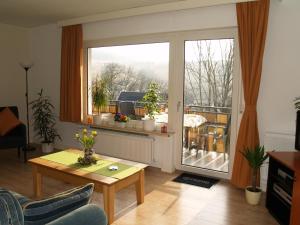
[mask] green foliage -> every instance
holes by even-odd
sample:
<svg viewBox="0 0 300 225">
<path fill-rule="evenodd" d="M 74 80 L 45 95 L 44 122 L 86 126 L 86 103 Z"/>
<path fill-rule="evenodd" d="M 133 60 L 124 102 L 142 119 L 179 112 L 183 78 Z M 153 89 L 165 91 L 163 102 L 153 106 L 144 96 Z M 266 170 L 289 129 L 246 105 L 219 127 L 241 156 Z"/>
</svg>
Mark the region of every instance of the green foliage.
<svg viewBox="0 0 300 225">
<path fill-rule="evenodd" d="M 252 189 L 253 191 L 257 191 L 258 190 L 256 186 L 257 180 L 258 171 L 259 171 L 264 162 L 268 157 L 268 156 L 265 152 L 264 146 L 259 146 L 259 145 L 254 148 L 255 149 L 247 148 L 242 152 L 241 153 L 247 160 L 249 164 L 249 165 L 252 169 Z"/>
<path fill-rule="evenodd" d="M 54 107 L 50 101 L 49 97 L 43 95 L 43 89 L 41 89 L 41 90 L 38 94 L 38 98 L 30 103 L 31 107 L 32 107 L 33 115 L 34 123 L 33 121 L 34 129 L 36 135 L 43 139 L 42 143 L 53 143 L 57 137 L 61 140 L 62 139 L 55 128 L 56 120 L 54 112 Z"/>
<path fill-rule="evenodd" d="M 155 112 L 159 112 L 158 102 L 160 101 L 159 88 L 158 84 L 153 82 L 151 82 L 148 87 L 147 91 L 143 98 L 144 107 L 147 109 L 149 118 L 154 120 L 154 116 Z"/>
<path fill-rule="evenodd" d="M 100 79 L 98 77 L 92 81 L 92 88 L 91 86 L 92 94 L 92 98 L 94 106 L 97 108 L 98 113 L 99 115 L 100 111 L 101 108 L 106 106 L 108 102 L 108 97 L 107 84 L 106 80 Z"/>
</svg>

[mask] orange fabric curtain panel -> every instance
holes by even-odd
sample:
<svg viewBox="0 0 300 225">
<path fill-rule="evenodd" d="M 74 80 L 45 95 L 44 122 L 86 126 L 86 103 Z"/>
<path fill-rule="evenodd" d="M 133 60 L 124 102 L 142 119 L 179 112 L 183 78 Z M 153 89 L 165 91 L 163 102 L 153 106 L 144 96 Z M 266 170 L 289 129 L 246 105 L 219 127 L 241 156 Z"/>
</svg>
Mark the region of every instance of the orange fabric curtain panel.
<svg viewBox="0 0 300 225">
<path fill-rule="evenodd" d="M 61 57 L 61 78 L 60 101 L 60 120 L 67 122 L 81 122 L 81 80 L 83 61 L 83 38 L 82 25 L 74 25 L 70 26 L 62 27 Z"/>
<path fill-rule="evenodd" d="M 259 144 L 259 137 L 257 115 L 256 107 L 260 84 L 264 51 L 267 28 L 268 23 L 269 7 L 270 3 L 269 0 L 256 1 L 236 4 L 236 8 L 238 24 L 239 41 L 242 75 L 244 92 L 245 108 L 239 130 L 234 161 L 232 176 L 231 180 L 232 184 L 240 188 L 244 188 L 250 184 L 251 180 L 251 170 L 246 160 L 241 153 L 246 147 L 254 147 Z"/>
</svg>

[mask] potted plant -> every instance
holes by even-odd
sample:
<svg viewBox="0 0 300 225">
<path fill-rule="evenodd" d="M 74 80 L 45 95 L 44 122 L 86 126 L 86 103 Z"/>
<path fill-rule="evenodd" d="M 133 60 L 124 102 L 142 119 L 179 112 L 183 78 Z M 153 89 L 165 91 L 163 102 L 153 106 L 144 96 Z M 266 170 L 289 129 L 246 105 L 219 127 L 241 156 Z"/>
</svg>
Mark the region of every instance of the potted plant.
<svg viewBox="0 0 300 225">
<path fill-rule="evenodd" d="M 126 115 L 121 113 L 117 113 L 114 117 L 114 120 L 117 122 L 119 122 L 119 126 L 122 128 L 125 128 L 126 127 L 126 123 L 130 120 L 129 119 Z"/>
<path fill-rule="evenodd" d="M 262 190 L 258 187 L 257 186 L 257 180 L 260 169 L 264 162 L 268 157 L 268 156 L 265 152 L 264 146 L 257 146 L 253 149 L 249 148 L 247 148 L 242 152 L 241 153 L 247 160 L 252 170 L 252 185 L 247 187 L 246 186 L 245 193 L 247 202 L 252 205 L 256 205 L 260 202 L 261 194 Z"/>
<path fill-rule="evenodd" d="M 96 77 L 92 82 L 91 91 L 92 89 L 92 101 L 95 108 L 96 106 L 97 111 L 97 115 L 93 115 L 93 119 L 94 123 L 99 124 L 101 123 L 101 110 L 103 110 L 103 108 L 107 106 L 108 100 L 107 86 L 107 82 L 104 80 L 103 79 L 99 79 L 99 77 Z"/>
<path fill-rule="evenodd" d="M 83 149 L 83 156 L 80 156 L 78 159 L 78 163 L 82 165 L 88 165 L 95 164 L 97 163 L 97 159 L 94 155 L 94 151 L 93 147 L 95 143 L 95 137 L 97 136 L 97 132 L 95 131 L 88 132 L 87 129 L 83 129 L 81 133 L 76 133 L 75 136 L 76 140 L 80 143 Z"/>
<path fill-rule="evenodd" d="M 43 95 L 43 89 L 41 89 L 41 90 L 38 94 L 38 98 L 30 103 L 32 105 L 33 117 L 33 127 L 37 137 L 38 135 L 42 140 L 42 150 L 44 153 L 48 153 L 53 151 L 53 144 L 57 138 L 61 140 L 61 138 L 56 129 L 55 130 L 56 118 L 54 112 L 54 107 L 50 101 L 49 97 Z"/>
<path fill-rule="evenodd" d="M 158 101 L 159 103 L 160 98 L 159 93 L 159 89 L 158 84 L 151 82 L 149 85 L 147 90 L 143 98 L 144 109 L 145 108 L 147 112 L 147 114 L 144 119 L 144 130 L 148 131 L 152 131 L 155 130 L 155 119 L 154 117 L 155 113 L 159 112 Z"/>
</svg>

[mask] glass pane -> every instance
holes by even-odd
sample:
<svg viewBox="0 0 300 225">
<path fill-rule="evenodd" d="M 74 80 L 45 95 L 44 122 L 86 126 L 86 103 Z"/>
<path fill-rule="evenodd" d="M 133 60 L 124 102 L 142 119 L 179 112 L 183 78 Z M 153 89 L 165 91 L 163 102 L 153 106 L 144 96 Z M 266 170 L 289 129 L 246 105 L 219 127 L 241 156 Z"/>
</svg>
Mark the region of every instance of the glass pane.
<svg viewBox="0 0 300 225">
<path fill-rule="evenodd" d="M 232 103 L 232 89 L 234 50 L 234 39 L 220 39 L 216 40 L 194 40 L 185 42 L 185 73 L 184 96 L 184 113 L 183 136 L 183 141 L 182 164 L 212 170 L 224 172 L 228 172 L 229 164 L 228 160 L 229 158 L 231 111 Z"/>
<path fill-rule="evenodd" d="M 93 83 L 101 80 L 105 80 L 108 91 L 108 96 L 109 104 L 105 109 L 101 109 L 102 112 L 108 112 L 113 113 L 120 112 L 130 116 L 134 119 L 139 119 L 145 115 L 145 111 L 143 105 L 140 103 L 147 89 L 148 85 L 152 82 L 157 83 L 159 87 L 159 91 L 161 98 L 160 106 L 161 112 L 167 111 L 168 91 L 169 59 L 169 43 L 153 43 L 149 44 L 144 44 L 117 46 L 90 48 L 88 50 L 88 114 L 97 114 L 98 109 L 93 104 L 92 91 Z"/>
</svg>

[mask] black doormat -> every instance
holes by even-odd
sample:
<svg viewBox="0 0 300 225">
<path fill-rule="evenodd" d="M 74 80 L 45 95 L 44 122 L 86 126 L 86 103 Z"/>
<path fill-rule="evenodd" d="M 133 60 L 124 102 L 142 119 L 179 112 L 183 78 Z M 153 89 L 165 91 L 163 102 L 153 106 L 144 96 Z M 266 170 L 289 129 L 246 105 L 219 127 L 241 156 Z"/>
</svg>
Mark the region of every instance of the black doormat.
<svg viewBox="0 0 300 225">
<path fill-rule="evenodd" d="M 212 178 L 197 175 L 185 173 L 183 173 L 174 179 L 172 180 L 179 183 L 183 183 L 197 186 L 205 188 L 210 188 L 220 180 Z"/>
</svg>

